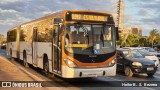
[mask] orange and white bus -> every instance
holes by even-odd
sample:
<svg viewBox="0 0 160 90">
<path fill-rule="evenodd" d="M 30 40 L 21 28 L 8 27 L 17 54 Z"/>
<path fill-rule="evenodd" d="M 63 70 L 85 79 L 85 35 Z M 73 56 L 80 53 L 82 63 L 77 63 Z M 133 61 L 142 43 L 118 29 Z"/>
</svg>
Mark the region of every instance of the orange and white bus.
<svg viewBox="0 0 160 90">
<path fill-rule="evenodd" d="M 85 10 L 67 10 L 65 11 L 57 12 L 29 22 L 19 25 L 13 28 L 7 32 L 7 53 L 10 57 L 17 58 L 24 61 L 23 62 L 26 67 L 29 64 L 42 69 L 47 73 L 55 74 L 64 78 L 74 78 L 87 77 L 108 76 L 112 76 L 116 75 L 116 32 L 114 20 L 112 15 L 108 13 L 95 11 Z"/>
</svg>

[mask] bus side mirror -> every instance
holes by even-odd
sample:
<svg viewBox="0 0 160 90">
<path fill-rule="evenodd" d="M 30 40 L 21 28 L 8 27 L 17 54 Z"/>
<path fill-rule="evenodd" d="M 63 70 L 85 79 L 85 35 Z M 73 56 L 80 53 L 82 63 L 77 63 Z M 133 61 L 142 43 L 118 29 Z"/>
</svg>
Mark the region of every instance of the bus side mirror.
<svg viewBox="0 0 160 90">
<path fill-rule="evenodd" d="M 118 42 L 119 38 L 119 34 L 118 27 L 115 27 L 116 39 Z"/>
<path fill-rule="evenodd" d="M 54 25 L 58 25 L 62 23 L 63 21 L 63 19 L 59 18 L 54 18 Z"/>
</svg>

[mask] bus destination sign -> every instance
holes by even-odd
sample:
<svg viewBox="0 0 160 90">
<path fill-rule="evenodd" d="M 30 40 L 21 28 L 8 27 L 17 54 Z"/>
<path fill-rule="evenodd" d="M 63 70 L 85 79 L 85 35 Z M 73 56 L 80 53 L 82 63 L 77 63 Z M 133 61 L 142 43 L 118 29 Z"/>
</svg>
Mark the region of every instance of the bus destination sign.
<svg viewBox="0 0 160 90">
<path fill-rule="evenodd" d="M 96 15 L 80 14 L 72 14 L 71 18 L 72 16 L 72 20 L 80 20 L 93 21 L 101 21 L 105 22 L 108 21 L 108 16 Z"/>
</svg>

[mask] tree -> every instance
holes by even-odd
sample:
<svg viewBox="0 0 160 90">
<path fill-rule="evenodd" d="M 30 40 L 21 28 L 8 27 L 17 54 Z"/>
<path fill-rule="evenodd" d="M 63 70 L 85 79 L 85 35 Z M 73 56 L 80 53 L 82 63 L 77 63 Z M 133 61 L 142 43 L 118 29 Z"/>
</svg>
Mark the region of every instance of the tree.
<svg viewBox="0 0 160 90">
<path fill-rule="evenodd" d="M 153 48 L 154 41 L 156 40 L 156 39 L 158 35 L 158 33 L 157 29 L 154 29 L 150 31 L 149 40 L 149 41 L 152 45 Z"/>
<path fill-rule="evenodd" d="M 134 34 L 129 34 L 131 35 L 125 35 L 121 36 L 119 41 L 118 44 L 122 46 L 126 46 L 124 47 L 129 46 L 138 46 L 139 45 L 139 41 L 140 37 Z"/>
<path fill-rule="evenodd" d="M 149 42 L 148 37 L 146 37 L 140 36 L 139 39 L 139 46 L 146 47 L 150 46 L 149 45 Z"/>
<path fill-rule="evenodd" d="M 156 44 L 160 44 L 160 33 L 158 33 L 156 37 L 155 42 Z"/>
<path fill-rule="evenodd" d="M 120 37 L 120 45 L 122 46 L 126 46 L 126 40 L 128 36 L 129 35 L 124 35 Z"/>
<path fill-rule="evenodd" d="M 138 46 L 139 42 L 139 36 L 138 36 L 134 34 L 130 34 L 130 36 L 129 34 L 126 40 L 126 45 L 129 46 Z"/>
</svg>

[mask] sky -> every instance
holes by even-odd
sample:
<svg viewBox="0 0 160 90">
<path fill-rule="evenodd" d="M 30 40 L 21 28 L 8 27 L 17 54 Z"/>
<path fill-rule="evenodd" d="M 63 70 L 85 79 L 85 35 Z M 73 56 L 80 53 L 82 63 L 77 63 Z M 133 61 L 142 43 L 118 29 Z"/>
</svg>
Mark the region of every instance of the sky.
<svg viewBox="0 0 160 90">
<path fill-rule="evenodd" d="M 45 15 L 51 13 L 63 10 L 78 10 L 76 9 L 83 10 L 96 10 L 101 11 L 108 12 L 116 16 L 117 10 L 117 4 L 118 0 L 0 0 L 0 34 L 4 34 L 6 38 L 6 34 L 9 29 L 14 27 L 17 25 L 36 19 Z M 145 36 L 149 35 L 150 30 L 154 29 L 160 30 L 160 5 L 160 0 L 123 0 L 124 4 L 124 26 L 127 27 L 135 27 L 142 28 L 142 35 Z"/>
</svg>

